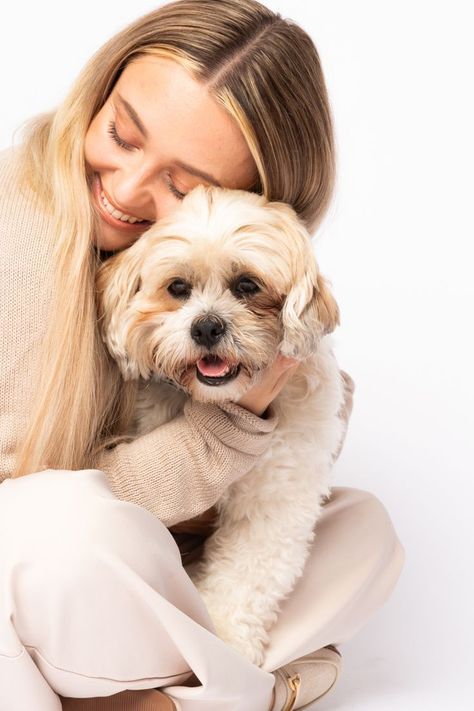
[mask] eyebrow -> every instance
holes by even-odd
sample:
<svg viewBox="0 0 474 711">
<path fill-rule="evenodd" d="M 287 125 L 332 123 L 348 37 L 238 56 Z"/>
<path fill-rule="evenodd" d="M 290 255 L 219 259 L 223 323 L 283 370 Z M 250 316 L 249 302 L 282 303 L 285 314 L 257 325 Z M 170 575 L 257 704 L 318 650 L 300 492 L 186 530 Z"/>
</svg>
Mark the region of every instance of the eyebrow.
<svg viewBox="0 0 474 711">
<path fill-rule="evenodd" d="M 145 138 L 149 139 L 149 134 L 143 123 L 135 110 L 128 101 L 121 96 L 117 91 L 116 96 L 138 129 Z M 222 187 L 219 181 L 212 175 L 181 161 L 174 161 L 174 164 L 191 174 L 201 178 L 218 187 Z"/>
</svg>

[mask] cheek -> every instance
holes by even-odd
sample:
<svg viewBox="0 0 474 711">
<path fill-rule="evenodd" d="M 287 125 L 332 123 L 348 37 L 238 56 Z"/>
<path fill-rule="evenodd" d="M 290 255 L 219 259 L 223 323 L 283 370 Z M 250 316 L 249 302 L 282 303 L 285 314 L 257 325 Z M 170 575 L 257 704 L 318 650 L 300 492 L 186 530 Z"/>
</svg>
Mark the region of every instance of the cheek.
<svg viewBox="0 0 474 711">
<path fill-rule="evenodd" d="M 239 354 L 242 361 L 260 365 L 265 364 L 274 357 L 282 336 L 282 329 L 280 313 L 278 307 L 269 307 L 268 302 L 266 305 L 254 303 L 247 305 L 246 309 L 235 318 L 233 325 L 233 334 L 239 345 Z"/>
<path fill-rule="evenodd" d="M 143 281 L 145 285 L 143 289 L 151 310 L 157 313 L 161 313 L 165 312 L 172 313 L 181 309 L 186 302 L 185 300 L 173 297 L 169 292 L 167 287 L 158 284 L 154 285 L 150 283 L 150 280 L 147 280 L 147 275 L 145 271 L 143 274 Z"/>
<path fill-rule="evenodd" d="M 161 314 L 165 317 L 167 321 L 173 321 L 176 317 L 178 311 L 182 308 L 182 303 L 170 296 L 166 289 L 158 289 L 154 294 L 147 294 L 143 292 L 143 298 L 137 300 L 135 306 L 137 313 L 135 320 L 137 325 L 146 327 L 153 323 Z"/>
<path fill-rule="evenodd" d="M 274 334 L 276 338 L 282 332 L 281 319 L 281 311 L 284 298 L 276 294 L 265 294 L 259 295 L 249 303 L 248 308 L 250 312 L 265 331 L 270 334 Z"/>
<path fill-rule="evenodd" d="M 249 312 L 239 323 L 239 327 L 237 333 L 238 339 L 242 344 L 245 350 L 250 353 L 260 353 L 267 358 L 273 353 L 281 338 L 281 324 L 278 315 L 262 311 L 261 313 Z"/>
<path fill-rule="evenodd" d="M 110 162 L 110 156 L 112 152 L 112 148 L 107 145 L 107 132 L 105 126 L 105 118 L 101 111 L 90 124 L 85 137 L 84 150 L 85 160 L 92 168 L 97 169 L 101 166 Z"/>
</svg>

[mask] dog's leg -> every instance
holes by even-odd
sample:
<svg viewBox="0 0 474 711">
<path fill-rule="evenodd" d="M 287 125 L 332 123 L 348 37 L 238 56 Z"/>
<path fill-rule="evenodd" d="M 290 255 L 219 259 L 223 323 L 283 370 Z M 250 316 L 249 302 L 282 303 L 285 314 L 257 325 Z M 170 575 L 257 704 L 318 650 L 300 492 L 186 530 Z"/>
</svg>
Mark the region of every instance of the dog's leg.
<svg viewBox="0 0 474 711">
<path fill-rule="evenodd" d="M 315 533 L 315 528 L 324 498 L 328 495 L 332 456 L 342 435 L 343 423 L 336 415 L 344 396 L 342 384 L 329 377 L 327 389 L 320 387 L 304 400 L 304 409 L 289 387 L 286 393 L 282 418 L 270 449 L 250 473 L 230 487 L 218 503 L 219 517 L 217 531 L 206 541 L 203 560 L 189 572 L 208 609 L 219 636 L 255 664 L 262 665 L 269 631 L 277 618 L 281 602 L 290 594 L 303 571 Z"/>
<path fill-rule="evenodd" d="M 264 648 L 268 641 L 268 631 L 275 622 L 280 608 L 280 602 L 287 597 L 302 574 L 314 535 L 314 528 L 320 512 L 320 499 L 313 489 L 294 491 L 294 485 L 288 481 L 289 487 L 279 486 L 273 502 L 262 499 L 255 499 L 254 504 L 258 509 L 255 519 L 250 511 L 250 518 L 243 517 L 238 521 L 222 524 L 206 543 L 204 564 L 197 570 L 193 580 L 209 611 L 219 637 L 239 651 L 255 664 L 260 665 L 264 658 Z M 242 497 L 233 491 L 232 508 L 243 504 L 246 496 L 242 491 Z M 230 507 L 224 509 L 224 516 L 229 517 Z"/>
<path fill-rule="evenodd" d="M 340 393 L 336 387 L 333 397 L 325 399 L 320 389 L 305 399 L 304 422 L 302 422 L 301 406 L 287 396 L 283 425 L 275 433 L 271 448 L 248 475 L 231 486 L 218 504 L 219 516 L 217 531 L 206 541 L 203 560 L 194 569 L 190 575 L 206 604 L 219 636 L 257 665 L 262 665 L 269 630 L 276 621 L 281 602 L 290 594 L 302 573 L 315 535 L 314 531 L 324 497 L 328 495 L 333 453 L 342 434 L 343 424 L 337 416 L 343 394 L 341 383 Z"/>
</svg>

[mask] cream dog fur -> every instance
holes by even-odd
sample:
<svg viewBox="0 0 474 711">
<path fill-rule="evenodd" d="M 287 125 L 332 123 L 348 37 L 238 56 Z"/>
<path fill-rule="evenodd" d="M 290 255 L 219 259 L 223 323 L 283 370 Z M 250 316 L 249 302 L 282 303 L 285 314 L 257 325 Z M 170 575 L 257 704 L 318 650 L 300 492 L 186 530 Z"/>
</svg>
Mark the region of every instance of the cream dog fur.
<svg viewBox="0 0 474 711">
<path fill-rule="evenodd" d="M 113 256 L 98 269 L 97 281 L 99 321 L 102 336 L 124 379 L 138 381 L 138 396 L 134 421 L 128 434 L 139 436 L 176 417 L 189 397 L 208 402 L 235 401 L 259 379 L 278 351 L 302 361 L 272 405 L 279 419 L 269 448 L 249 473 L 231 485 L 217 503 L 218 527 L 205 543 L 203 558 L 187 568 L 209 611 L 219 637 L 259 666 L 263 663 L 269 631 L 284 600 L 302 574 L 325 497 L 329 496 L 332 459 L 343 437 L 343 422 L 337 415 L 344 401 L 344 387 L 329 335 L 339 323 L 339 310 L 324 278 L 319 274 L 309 235 L 291 207 L 248 192 L 199 186 L 189 193 L 172 216 L 160 220 L 129 248 Z"/>
</svg>

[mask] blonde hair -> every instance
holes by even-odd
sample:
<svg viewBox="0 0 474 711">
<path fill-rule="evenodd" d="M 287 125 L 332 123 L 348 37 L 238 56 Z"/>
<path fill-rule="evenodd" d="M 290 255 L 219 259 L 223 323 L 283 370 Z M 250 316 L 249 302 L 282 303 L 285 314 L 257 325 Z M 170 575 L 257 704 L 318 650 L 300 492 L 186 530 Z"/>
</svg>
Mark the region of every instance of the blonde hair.
<svg viewBox="0 0 474 711">
<path fill-rule="evenodd" d="M 177 0 L 146 14 L 115 35 L 91 57 L 58 109 L 34 117 L 25 123 L 23 143 L 15 149 L 21 151 L 22 182 L 33 191 L 43 209 L 51 213 L 55 239 L 55 278 L 50 320 L 42 346 L 40 375 L 27 432 L 17 451 L 15 477 L 46 468 L 79 469 L 94 466 L 94 456 L 104 445 L 117 441 L 130 419 L 134 395 L 133 384 L 123 383 L 98 334 L 95 299 L 95 272 L 100 261 L 92 237 L 99 231 L 85 166 L 84 143 L 89 124 L 104 104 L 124 68 L 131 60 L 147 54 L 173 59 L 186 68 L 235 119 L 245 137 L 260 175 L 254 189 L 269 199 L 290 203 L 312 233 L 318 226 L 330 203 L 335 183 L 335 152 L 331 112 L 318 53 L 310 37 L 297 25 L 254 0 Z"/>
</svg>

